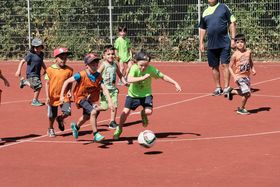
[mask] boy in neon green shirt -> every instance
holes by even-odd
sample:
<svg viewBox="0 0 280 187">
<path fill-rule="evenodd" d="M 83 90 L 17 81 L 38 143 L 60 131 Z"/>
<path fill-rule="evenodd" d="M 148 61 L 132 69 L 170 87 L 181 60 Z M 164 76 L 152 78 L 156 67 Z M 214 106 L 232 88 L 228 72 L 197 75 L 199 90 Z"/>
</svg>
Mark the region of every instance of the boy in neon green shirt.
<svg viewBox="0 0 280 187">
<path fill-rule="evenodd" d="M 142 105 L 143 109 L 141 112 L 141 115 L 143 126 L 147 128 L 148 121 L 147 115 L 151 115 L 153 111 L 153 107 L 152 84 L 152 78 L 159 79 L 159 78 L 174 85 L 175 85 L 177 91 L 180 92 L 181 88 L 179 84 L 174 80 L 168 76 L 163 74 L 156 68 L 150 65 L 149 64 L 150 60 L 150 56 L 144 52 L 141 51 L 135 55 L 135 59 L 138 63 L 133 65 L 132 66 L 129 73 L 127 79 L 130 84 L 128 91 L 128 95 L 126 97 L 125 106 L 120 117 L 119 125 L 116 129 L 114 133 L 114 140 L 118 140 L 122 132 L 123 126 L 131 110 L 136 110 L 138 106 Z"/>
</svg>

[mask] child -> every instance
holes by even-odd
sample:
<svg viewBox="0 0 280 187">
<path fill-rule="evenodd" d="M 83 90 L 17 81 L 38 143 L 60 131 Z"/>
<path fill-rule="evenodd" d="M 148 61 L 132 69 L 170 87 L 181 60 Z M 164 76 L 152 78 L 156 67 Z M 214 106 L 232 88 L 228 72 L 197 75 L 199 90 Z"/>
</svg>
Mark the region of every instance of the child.
<svg viewBox="0 0 280 187">
<path fill-rule="evenodd" d="M 251 54 L 251 50 L 247 49 L 246 46 L 245 36 L 242 34 L 238 34 L 235 36 L 236 46 L 236 50 L 233 54 L 230 61 L 229 70 L 234 80 L 237 84 L 239 88 L 239 90 L 231 90 L 228 94 L 224 95 L 230 100 L 232 100 L 232 94 L 237 94 L 241 95 L 242 99 L 240 108 L 239 106 L 236 113 L 246 115 L 250 114 L 245 108 L 247 101 L 251 94 L 250 83 L 250 70 L 254 76 L 256 73 L 256 71 L 254 67 Z"/>
<path fill-rule="evenodd" d="M 46 90 L 46 102 L 48 105 L 48 116 L 49 120 L 48 137 L 56 137 L 55 132 L 53 126 L 55 119 L 57 120 L 58 126 L 61 131 L 64 131 L 65 127 L 64 126 L 64 119 L 71 115 L 71 104 L 70 100 L 71 94 L 71 85 L 63 92 L 64 100 L 61 104 L 60 100 L 60 96 L 63 83 L 69 78 L 73 75 L 73 69 L 66 65 L 67 59 L 70 53 L 67 48 L 58 48 L 54 50 L 53 54 L 55 58 L 54 64 L 47 68 L 45 77 L 46 83 L 45 92 Z M 58 111 L 58 106 L 61 108 L 62 114 L 57 117 Z"/>
<path fill-rule="evenodd" d="M 32 41 L 31 45 L 31 49 L 28 53 L 23 60 L 20 61 L 18 68 L 15 74 L 16 76 L 20 78 L 20 88 L 22 88 L 27 85 L 31 87 L 34 91 L 34 96 L 31 105 L 34 106 L 41 106 L 44 104 L 38 100 L 39 95 L 42 87 L 42 83 L 40 78 L 41 72 L 41 70 L 42 66 L 44 70 L 46 70 L 46 66 L 43 60 L 44 56 L 44 53 L 42 52 L 43 48 L 44 48 L 43 43 L 40 39 L 36 38 L 35 37 Z M 27 63 L 26 74 L 26 80 L 22 77 L 21 76 L 21 70 L 24 63 Z"/>
<path fill-rule="evenodd" d="M 10 86 L 9 82 L 8 81 L 4 76 L 1 71 L 0 69 L 0 80 L 1 78 L 4 82 L 4 85 L 8 87 Z M 1 103 L 1 97 L 2 91 L 0 88 L 0 105 Z"/>
<path fill-rule="evenodd" d="M 71 126 L 73 133 L 73 135 L 77 140 L 78 136 L 78 132 L 81 126 L 89 119 L 92 126 L 94 139 L 93 137 L 93 141 L 98 142 L 105 138 L 99 133 L 97 128 L 96 114 L 103 109 L 95 103 L 99 100 L 100 91 L 102 88 L 104 95 L 108 98 L 109 107 L 113 110 L 112 100 L 111 100 L 109 92 L 105 85 L 103 84 L 101 74 L 97 70 L 100 59 L 96 54 L 88 54 L 85 58 L 84 62 L 86 66 L 86 69 L 75 74 L 64 82 L 60 96 L 60 101 L 64 101 L 64 96 L 63 94 L 66 88 L 70 83 L 77 82 L 74 89 L 73 93 L 74 97 L 74 101 L 78 108 L 83 108 L 83 114 L 78 120 L 77 124 L 73 122 Z"/>
<path fill-rule="evenodd" d="M 103 81 L 110 94 L 110 96 L 112 99 L 114 103 L 114 110 L 111 111 L 111 120 L 109 124 L 109 128 L 116 129 L 117 125 L 115 121 L 117 111 L 118 101 L 118 95 L 119 91 L 116 87 L 115 85 L 116 81 L 116 76 L 117 74 L 119 78 L 124 84 L 128 84 L 127 83 L 119 69 L 118 65 L 114 62 L 115 58 L 115 49 L 112 45 L 108 45 L 104 47 L 103 55 L 103 59 L 102 63 L 98 69 L 98 72 L 102 74 Z M 106 110 L 108 109 L 108 102 L 106 98 L 103 93 L 101 93 L 100 100 L 100 104 L 103 109 Z"/>
<path fill-rule="evenodd" d="M 120 117 L 119 125 L 116 129 L 114 133 L 114 139 L 118 140 L 122 132 L 123 126 L 131 110 L 135 110 L 138 106 L 142 105 L 143 109 L 141 113 L 142 122 L 144 127 L 147 127 L 148 121 L 147 115 L 151 115 L 153 111 L 153 107 L 152 84 L 152 78 L 158 79 L 159 78 L 174 85 L 175 85 L 177 91 L 180 92 L 181 88 L 179 84 L 174 80 L 166 75 L 162 73 L 157 69 L 149 64 L 150 60 L 150 56 L 142 51 L 136 54 L 135 57 L 137 64 L 134 64 L 131 68 L 127 79 L 130 84 L 128 91 L 128 95 L 126 97 L 125 106 Z"/>
<path fill-rule="evenodd" d="M 131 67 L 133 63 L 132 58 L 131 43 L 129 38 L 127 36 L 126 38 L 127 31 L 127 27 L 123 26 L 119 26 L 118 28 L 119 36 L 116 40 L 114 44 L 115 50 L 116 48 L 116 55 L 118 60 L 119 58 L 119 62 L 120 70 L 124 77 L 126 78 Z M 120 85 L 125 85 L 121 81 L 117 84 Z M 127 66 L 126 70 L 125 71 L 125 66 Z"/>
</svg>

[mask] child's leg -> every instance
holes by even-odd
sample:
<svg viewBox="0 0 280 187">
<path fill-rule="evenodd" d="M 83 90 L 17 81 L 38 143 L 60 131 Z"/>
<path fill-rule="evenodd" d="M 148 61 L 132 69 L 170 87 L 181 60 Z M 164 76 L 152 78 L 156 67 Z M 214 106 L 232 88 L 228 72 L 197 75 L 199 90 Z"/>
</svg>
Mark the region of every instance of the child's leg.
<svg viewBox="0 0 280 187">
<path fill-rule="evenodd" d="M 119 128 L 122 129 L 123 128 L 123 124 L 124 124 L 127 118 L 130 113 L 131 110 L 128 108 L 124 108 L 121 114 L 119 124 Z"/>
<path fill-rule="evenodd" d="M 56 136 L 55 133 L 53 125 L 57 115 L 57 111 L 58 107 L 56 106 L 54 106 L 48 105 L 48 117 L 49 121 L 48 130 L 48 136 L 50 137 L 54 137 Z"/>
<path fill-rule="evenodd" d="M 127 65 L 127 67 L 125 73 L 125 77 L 127 77 L 129 73 L 130 69 L 134 62 L 133 61 L 129 61 Z"/>
<path fill-rule="evenodd" d="M 90 119 L 90 116 L 88 115 L 82 115 L 78 120 L 76 126 L 78 127 L 78 131 L 82 125 Z"/>
<path fill-rule="evenodd" d="M 113 110 L 111 110 L 111 121 L 115 121 L 117 112 L 117 107 Z"/>
<path fill-rule="evenodd" d="M 42 88 L 38 89 L 35 91 L 34 92 L 33 100 L 38 100 L 41 89 Z"/>
<path fill-rule="evenodd" d="M 94 111 L 93 109 L 90 115 L 90 124 L 92 125 L 93 133 L 97 132 L 97 119 L 96 118 L 97 110 L 94 109 Z"/>
<path fill-rule="evenodd" d="M 249 97 L 250 97 L 251 94 L 249 93 L 247 93 L 243 95 L 241 101 L 241 107 L 239 108 L 244 109 L 245 107 L 247 102 Z"/>
<path fill-rule="evenodd" d="M 124 77 L 125 74 L 124 69 L 124 63 L 123 62 L 119 62 L 120 71 Z"/>
</svg>

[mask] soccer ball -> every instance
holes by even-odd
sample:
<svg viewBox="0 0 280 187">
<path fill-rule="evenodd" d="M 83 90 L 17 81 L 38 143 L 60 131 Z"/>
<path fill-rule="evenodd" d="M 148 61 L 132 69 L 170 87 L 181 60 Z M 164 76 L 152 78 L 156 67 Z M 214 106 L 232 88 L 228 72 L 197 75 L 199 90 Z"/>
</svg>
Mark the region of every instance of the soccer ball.
<svg viewBox="0 0 280 187">
<path fill-rule="evenodd" d="M 138 136 L 138 143 L 142 146 L 146 148 L 150 148 L 151 147 L 155 144 L 156 140 L 156 137 L 154 133 L 150 130 L 144 130 L 146 131 L 142 131 Z"/>
</svg>

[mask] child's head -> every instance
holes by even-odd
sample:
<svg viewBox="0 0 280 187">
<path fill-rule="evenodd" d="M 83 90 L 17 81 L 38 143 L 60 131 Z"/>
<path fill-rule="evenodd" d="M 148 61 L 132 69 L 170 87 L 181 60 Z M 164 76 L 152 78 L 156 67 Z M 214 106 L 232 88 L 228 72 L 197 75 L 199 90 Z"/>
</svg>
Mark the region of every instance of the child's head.
<svg viewBox="0 0 280 187">
<path fill-rule="evenodd" d="M 44 48 L 42 40 L 41 40 L 38 38 L 34 38 L 31 43 L 31 51 L 37 53 L 35 52 L 40 53 Z"/>
<path fill-rule="evenodd" d="M 63 67 L 64 67 L 68 58 L 68 55 L 72 54 L 70 53 L 72 52 L 69 52 L 67 48 L 65 48 L 59 47 L 61 48 L 57 48 L 53 51 L 53 55 L 55 58 L 55 62 L 58 66 Z"/>
<path fill-rule="evenodd" d="M 101 60 L 98 55 L 93 53 L 90 53 L 86 55 L 84 59 L 84 62 L 87 68 L 91 73 L 95 73 L 97 71 L 99 62 Z"/>
<path fill-rule="evenodd" d="M 103 57 L 106 61 L 110 63 L 114 61 L 115 59 L 115 49 L 113 45 L 106 45 L 104 48 L 103 53 Z"/>
<path fill-rule="evenodd" d="M 243 50 L 246 46 L 246 42 L 245 35 L 243 34 L 237 34 L 234 39 L 236 43 L 236 46 L 238 50 Z"/>
<path fill-rule="evenodd" d="M 137 53 L 136 53 L 134 57 L 134 58 L 137 62 L 137 64 L 141 71 L 145 71 L 147 67 L 148 66 L 151 59 L 151 57 L 146 52 L 142 51 L 141 51 Z"/>
<path fill-rule="evenodd" d="M 127 33 L 127 27 L 125 26 L 119 26 L 118 29 L 119 34 L 121 37 L 125 37 Z"/>
</svg>

